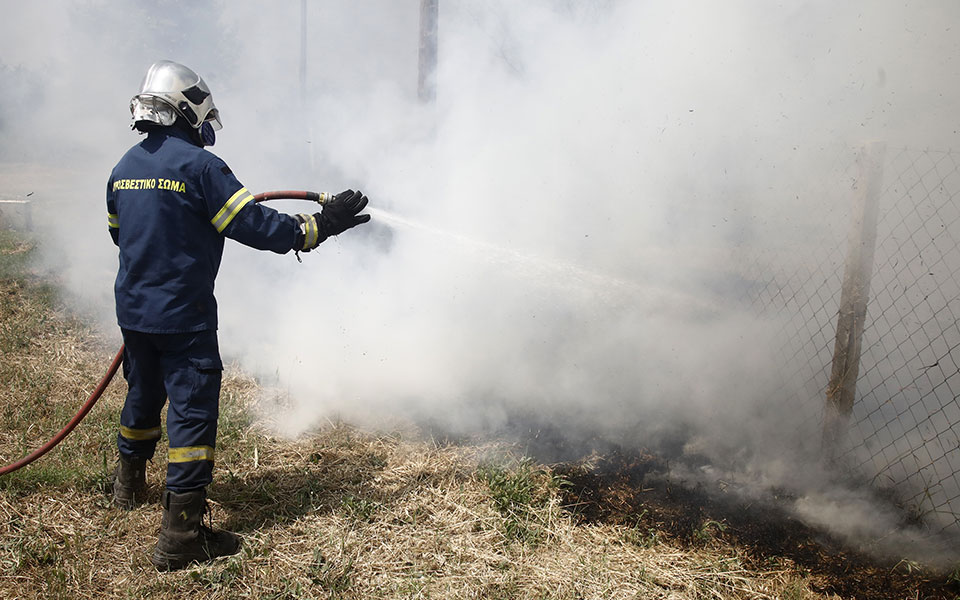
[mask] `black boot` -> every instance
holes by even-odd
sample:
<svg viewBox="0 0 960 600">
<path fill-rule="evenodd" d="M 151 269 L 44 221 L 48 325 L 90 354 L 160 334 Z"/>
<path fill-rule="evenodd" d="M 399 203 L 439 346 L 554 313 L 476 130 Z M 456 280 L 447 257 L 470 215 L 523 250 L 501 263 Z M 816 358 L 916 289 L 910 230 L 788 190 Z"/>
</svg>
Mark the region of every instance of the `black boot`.
<svg viewBox="0 0 960 600">
<path fill-rule="evenodd" d="M 239 536 L 225 531 L 216 531 L 202 524 L 202 516 L 209 510 L 206 500 L 205 488 L 179 494 L 165 489 L 162 495 L 163 514 L 160 533 L 151 561 L 158 570 L 174 570 L 182 568 L 193 562 L 207 561 L 222 556 L 236 554 L 240 548 L 241 540 Z"/>
<path fill-rule="evenodd" d="M 113 491 L 113 498 L 114 504 L 123 509 L 132 510 L 142 501 L 145 494 L 146 483 L 145 476 L 146 458 L 129 457 L 121 454 L 114 472 Z"/>
</svg>

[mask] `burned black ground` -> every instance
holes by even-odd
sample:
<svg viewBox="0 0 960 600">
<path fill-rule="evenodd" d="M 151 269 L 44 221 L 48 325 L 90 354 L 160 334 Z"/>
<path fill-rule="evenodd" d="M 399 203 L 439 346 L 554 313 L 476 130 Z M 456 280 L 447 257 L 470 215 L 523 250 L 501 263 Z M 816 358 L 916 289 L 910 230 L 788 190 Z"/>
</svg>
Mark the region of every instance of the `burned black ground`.
<svg viewBox="0 0 960 600">
<path fill-rule="evenodd" d="M 655 455 L 641 450 L 615 450 L 594 456 L 588 461 L 564 462 L 553 464 L 553 471 L 566 481 L 561 490 L 565 506 L 583 523 L 615 523 L 631 526 L 650 535 L 666 535 L 689 547 L 707 544 L 718 538 L 738 548 L 749 563 L 759 568 L 768 567 L 785 558 L 809 573 L 813 591 L 862 600 L 883 600 L 896 598 L 955 599 L 960 597 L 960 584 L 951 573 L 934 573 L 910 562 L 877 558 L 848 547 L 828 533 L 800 522 L 787 509 L 792 498 L 772 491 L 770 499 L 762 502 L 674 481 L 668 477 L 668 461 Z"/>
</svg>

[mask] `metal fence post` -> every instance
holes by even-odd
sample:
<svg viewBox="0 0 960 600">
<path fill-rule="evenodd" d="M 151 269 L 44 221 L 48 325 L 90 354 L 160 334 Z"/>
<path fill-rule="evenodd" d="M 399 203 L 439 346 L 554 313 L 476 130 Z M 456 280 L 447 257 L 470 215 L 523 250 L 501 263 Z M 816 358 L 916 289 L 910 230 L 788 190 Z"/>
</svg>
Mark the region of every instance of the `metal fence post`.
<svg viewBox="0 0 960 600">
<path fill-rule="evenodd" d="M 881 142 L 873 142 L 863 146 L 858 157 L 859 174 L 855 186 L 855 193 L 837 327 L 835 347 L 830 381 L 827 388 L 823 430 L 823 449 L 825 461 L 832 463 L 836 459 L 839 447 L 846 433 L 856 394 L 856 384 L 859 373 L 861 346 L 873 266 L 885 144 Z"/>
</svg>

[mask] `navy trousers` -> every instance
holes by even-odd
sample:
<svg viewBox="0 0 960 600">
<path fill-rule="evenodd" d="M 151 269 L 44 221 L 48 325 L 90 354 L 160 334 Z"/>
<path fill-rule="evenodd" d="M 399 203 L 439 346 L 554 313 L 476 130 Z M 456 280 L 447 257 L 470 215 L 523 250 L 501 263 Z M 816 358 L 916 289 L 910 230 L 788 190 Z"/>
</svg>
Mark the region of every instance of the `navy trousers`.
<svg viewBox="0 0 960 600">
<path fill-rule="evenodd" d="M 167 414 L 168 460 L 166 487 L 172 491 L 180 493 L 206 487 L 212 480 L 222 367 L 215 330 L 178 334 L 151 334 L 122 329 L 124 343 L 123 372 L 129 388 L 122 412 L 118 446 L 120 453 L 130 457 L 152 458 L 161 435 L 161 410 L 169 398 Z"/>
</svg>

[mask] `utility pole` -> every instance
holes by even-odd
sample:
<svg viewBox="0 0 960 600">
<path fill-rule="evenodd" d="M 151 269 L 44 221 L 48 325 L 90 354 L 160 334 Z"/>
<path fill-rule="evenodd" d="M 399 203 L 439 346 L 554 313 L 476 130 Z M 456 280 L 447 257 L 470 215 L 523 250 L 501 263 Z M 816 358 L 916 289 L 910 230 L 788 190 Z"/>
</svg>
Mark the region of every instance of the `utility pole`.
<svg viewBox="0 0 960 600">
<path fill-rule="evenodd" d="M 306 88 L 307 74 L 307 0 L 301 0 L 301 9 L 300 13 L 301 29 L 300 49 L 299 78 L 301 113 L 309 117 L 309 112 L 307 104 L 307 92 Z M 313 134 L 311 121 L 313 119 L 307 118 L 307 138 L 306 142 L 308 146 L 307 166 L 312 173 L 315 166 L 315 151 L 312 142 Z"/>
<path fill-rule="evenodd" d="M 436 79 L 438 35 L 438 8 L 439 0 L 421 0 L 420 7 L 420 24 L 418 86 L 418 98 L 422 104 L 434 103 L 436 98 Z"/>
<path fill-rule="evenodd" d="M 307 0 L 301 0 L 301 35 L 300 52 L 299 75 L 299 83 L 301 104 L 305 106 L 306 96 L 306 68 L 307 55 L 306 51 L 307 41 Z"/>
</svg>

